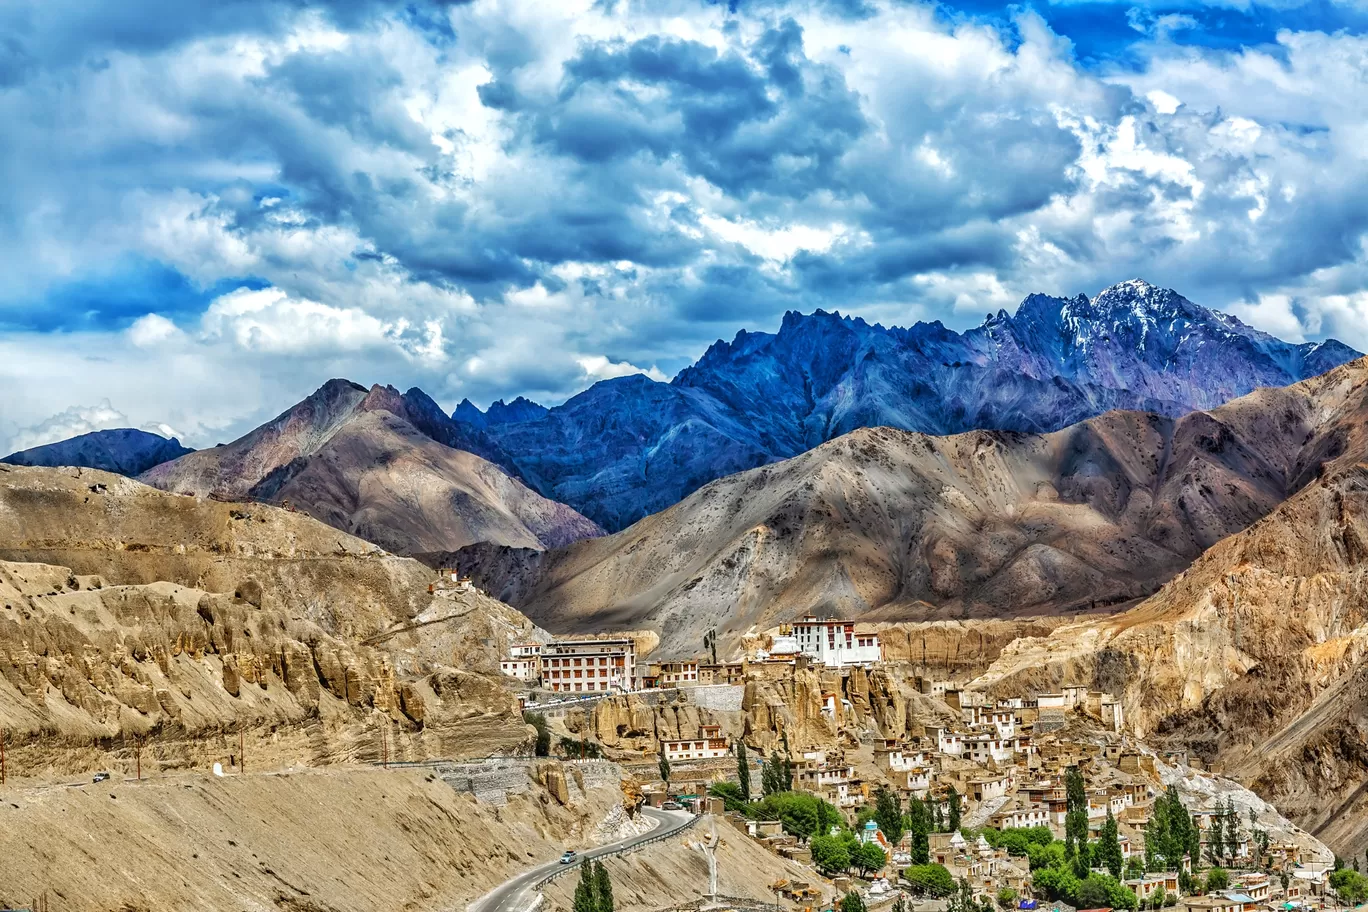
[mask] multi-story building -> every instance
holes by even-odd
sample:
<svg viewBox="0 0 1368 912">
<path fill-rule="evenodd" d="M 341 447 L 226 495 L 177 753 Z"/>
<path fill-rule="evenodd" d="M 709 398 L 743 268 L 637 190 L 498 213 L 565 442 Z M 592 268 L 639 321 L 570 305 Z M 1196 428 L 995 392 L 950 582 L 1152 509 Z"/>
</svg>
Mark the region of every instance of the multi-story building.
<svg viewBox="0 0 1368 912">
<path fill-rule="evenodd" d="M 501 672 L 525 682 L 536 682 L 540 677 L 540 656 L 542 645 L 538 643 L 523 643 L 514 645 L 510 648 L 508 657 L 500 661 L 500 668 Z"/>
<path fill-rule="evenodd" d="M 544 686 L 556 692 L 579 693 L 605 692 L 611 690 L 628 691 L 635 689 L 636 657 L 635 641 L 630 638 L 605 638 L 607 639 L 558 640 L 544 645 L 541 655 L 541 674 Z"/>
<path fill-rule="evenodd" d="M 661 754 L 671 762 L 687 760 L 703 760 L 723 758 L 729 755 L 730 747 L 727 738 L 721 735 L 720 726 L 714 725 L 705 725 L 700 727 L 700 732 L 698 738 L 662 740 L 661 745 Z"/>
<path fill-rule="evenodd" d="M 870 630 L 857 630 L 854 621 L 838 620 L 821 620 L 812 615 L 793 625 L 793 636 L 802 653 L 829 667 L 842 667 L 854 665 L 871 665 L 882 660 L 882 652 L 877 632 Z"/>
</svg>

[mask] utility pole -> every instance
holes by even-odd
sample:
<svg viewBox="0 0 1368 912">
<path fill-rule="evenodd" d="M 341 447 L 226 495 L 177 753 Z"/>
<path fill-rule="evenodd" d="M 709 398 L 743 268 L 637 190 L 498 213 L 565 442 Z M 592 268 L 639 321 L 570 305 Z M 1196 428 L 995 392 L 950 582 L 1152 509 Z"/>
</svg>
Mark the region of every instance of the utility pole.
<svg viewBox="0 0 1368 912">
<path fill-rule="evenodd" d="M 246 769 L 245 748 L 245 733 L 240 728 L 239 735 L 239 754 L 240 774 L 245 774 Z"/>
<path fill-rule="evenodd" d="M 134 735 L 133 750 L 135 759 L 136 775 L 137 780 L 141 781 L 141 760 L 142 752 L 145 741 L 145 737 L 140 735 Z"/>
</svg>

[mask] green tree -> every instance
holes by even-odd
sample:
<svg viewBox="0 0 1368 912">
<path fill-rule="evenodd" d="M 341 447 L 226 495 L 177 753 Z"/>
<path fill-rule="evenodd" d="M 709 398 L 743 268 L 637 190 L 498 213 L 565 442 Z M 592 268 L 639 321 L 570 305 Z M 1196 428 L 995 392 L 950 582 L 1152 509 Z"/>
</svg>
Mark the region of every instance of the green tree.
<svg viewBox="0 0 1368 912">
<path fill-rule="evenodd" d="M 1137 857 L 1133 856 L 1127 859 L 1125 869 L 1125 876 L 1128 880 L 1142 877 L 1145 872 L 1145 866 L 1143 861 Z"/>
<path fill-rule="evenodd" d="M 1013 888 L 1004 886 L 997 891 L 996 900 L 999 906 L 1004 909 L 1010 909 L 1014 907 L 1018 898 L 1018 892 Z"/>
<path fill-rule="evenodd" d="M 734 783 L 725 780 L 712 783 L 708 788 L 708 794 L 723 799 L 726 810 L 730 812 L 746 813 L 749 809 L 748 805 L 742 801 L 740 786 Z"/>
<path fill-rule="evenodd" d="M 1108 870 L 1114 879 L 1119 879 L 1122 875 L 1124 858 L 1119 839 L 1118 825 L 1109 808 L 1106 818 L 1101 828 L 1095 855 L 1097 862 Z"/>
<path fill-rule="evenodd" d="M 525 711 L 523 715 L 524 721 L 535 728 L 534 754 L 538 757 L 546 757 L 550 755 L 551 739 L 551 734 L 544 714 L 530 711 Z"/>
<path fill-rule="evenodd" d="M 1051 869 L 1062 869 L 1067 864 L 1067 860 L 1063 843 L 1056 841 L 1043 845 L 1032 845 L 1028 850 L 1029 867 L 1033 871 Z"/>
<path fill-rule="evenodd" d="M 814 837 L 811 841 L 810 848 L 814 866 L 822 873 L 828 876 L 833 876 L 846 872 L 851 866 L 852 862 L 846 845 L 837 837 L 823 835 Z"/>
<path fill-rule="evenodd" d="M 903 875 L 917 894 L 939 898 L 949 896 L 955 889 L 956 885 L 954 879 L 946 868 L 939 864 L 915 864 L 904 870 Z"/>
<path fill-rule="evenodd" d="M 1154 872 L 1165 870 L 1174 849 L 1175 841 L 1170 831 L 1169 818 L 1167 811 L 1167 799 L 1162 796 L 1156 800 L 1149 820 L 1145 828 L 1145 862 L 1147 871 Z"/>
<path fill-rule="evenodd" d="M 1161 883 L 1145 902 L 1146 906 L 1151 907 L 1156 909 L 1164 907 L 1168 902 L 1168 897 L 1167 892 Z"/>
<path fill-rule="evenodd" d="M 857 891 L 852 890 L 846 893 L 842 899 L 840 905 L 841 912 L 867 912 L 867 908 L 865 902 Z"/>
<path fill-rule="evenodd" d="M 1076 766 L 1070 766 L 1065 775 L 1066 794 L 1065 851 L 1066 856 L 1073 864 L 1075 873 L 1080 879 L 1086 876 L 1089 867 L 1088 848 L 1088 802 L 1084 777 Z"/>
<path fill-rule="evenodd" d="M 1230 882 L 1229 874 L 1225 868 L 1217 866 L 1212 868 L 1207 872 L 1204 889 L 1204 892 L 1208 894 L 1227 889 L 1229 888 Z"/>
<path fill-rule="evenodd" d="M 1032 877 L 1033 889 L 1050 901 L 1058 901 L 1074 904 L 1079 885 L 1079 880 L 1068 867 L 1046 867 L 1035 871 Z"/>
<path fill-rule="evenodd" d="M 597 886 L 590 863 L 580 863 L 580 876 L 575 889 L 572 902 L 572 912 L 598 912 Z"/>
<path fill-rule="evenodd" d="M 863 875 L 882 870 L 887 862 L 887 855 L 879 845 L 873 842 L 860 843 L 851 858 L 853 866 L 859 870 Z"/>
<path fill-rule="evenodd" d="M 671 766 L 668 758 L 663 752 L 659 759 L 659 769 L 660 775 L 667 789 L 669 785 Z"/>
<path fill-rule="evenodd" d="M 614 912 L 614 900 L 612 886 L 609 872 L 601 861 L 595 861 L 593 878 L 596 897 L 596 906 L 597 912 Z"/>
<path fill-rule="evenodd" d="M 746 748 L 744 741 L 738 739 L 736 752 L 738 777 L 742 804 L 751 804 L 751 793 L 750 770 Z"/>
<path fill-rule="evenodd" d="M 762 766 L 762 795 L 767 796 L 786 791 L 783 784 L 782 764 L 777 751 L 772 751 L 769 758 Z"/>
<path fill-rule="evenodd" d="M 1239 817 L 1234 805 L 1233 798 L 1227 798 L 1226 810 L 1225 843 L 1225 857 L 1232 862 L 1238 858 L 1240 844 L 1243 840 L 1243 835 L 1240 828 Z"/>
<path fill-rule="evenodd" d="M 955 891 L 950 894 L 947 903 L 947 912 L 981 912 L 981 907 L 974 894 L 972 889 L 966 878 L 960 878 Z"/>
<path fill-rule="evenodd" d="M 911 912 L 908 903 L 901 892 L 895 900 L 891 912 Z"/>
<path fill-rule="evenodd" d="M 962 809 L 961 796 L 954 787 L 950 785 L 947 796 L 947 831 L 952 833 L 960 829 Z"/>
<path fill-rule="evenodd" d="M 933 796 L 929 796 L 928 800 L 931 816 L 932 832 L 944 832 L 944 820 L 941 801 Z"/>
<path fill-rule="evenodd" d="M 1330 885 L 1341 902 L 1348 905 L 1356 906 L 1368 900 L 1368 878 L 1356 871 L 1346 868 L 1341 868 L 1330 875 Z"/>
<path fill-rule="evenodd" d="M 1170 784 L 1166 790 L 1163 803 L 1163 811 L 1166 817 L 1168 840 L 1164 854 L 1167 867 L 1178 870 L 1182 870 L 1182 855 L 1187 854 L 1194 867 L 1200 862 L 1200 832 L 1182 802 L 1175 785 Z"/>
<path fill-rule="evenodd" d="M 895 793 L 885 786 L 879 788 L 876 794 L 875 809 L 873 818 L 877 823 L 880 830 L 891 844 L 895 845 L 901 840 L 904 829 L 903 822 L 904 816 L 900 801 Z"/>
<path fill-rule="evenodd" d="M 911 835 L 910 855 L 913 866 L 929 864 L 929 835 L 932 830 L 931 816 L 927 804 L 914 795 L 910 800 L 905 818 L 906 828 Z"/>
</svg>

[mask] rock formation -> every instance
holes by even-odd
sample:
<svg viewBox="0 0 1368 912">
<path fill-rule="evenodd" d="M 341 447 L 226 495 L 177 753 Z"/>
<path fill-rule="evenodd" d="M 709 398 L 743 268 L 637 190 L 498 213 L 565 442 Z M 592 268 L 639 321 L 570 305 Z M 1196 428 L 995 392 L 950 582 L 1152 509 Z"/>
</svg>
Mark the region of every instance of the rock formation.
<svg viewBox="0 0 1368 912">
<path fill-rule="evenodd" d="M 8 733 L 11 770 L 68 770 L 99 762 L 106 748 L 126 758 L 140 737 L 149 738 L 149 756 L 161 767 L 200 766 L 238 752 L 238 734 L 259 763 L 327 763 L 341 760 L 413 757 L 479 755 L 525 743 L 528 733 L 496 664 L 508 641 L 534 632 L 525 617 L 475 592 L 450 598 L 430 593 L 433 573 L 414 561 L 394 557 L 299 514 L 263 505 L 230 504 L 162 493 L 121 476 L 91 470 L 0 467 L 0 722 Z"/>
</svg>

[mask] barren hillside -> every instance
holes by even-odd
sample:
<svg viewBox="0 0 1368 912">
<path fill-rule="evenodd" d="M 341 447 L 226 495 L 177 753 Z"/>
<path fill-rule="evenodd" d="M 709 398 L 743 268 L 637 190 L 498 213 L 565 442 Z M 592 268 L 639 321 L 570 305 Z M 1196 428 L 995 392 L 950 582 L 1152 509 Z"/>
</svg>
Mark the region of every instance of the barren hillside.
<svg viewBox="0 0 1368 912">
<path fill-rule="evenodd" d="M 511 608 L 475 593 L 448 599 L 429 593 L 433 573 L 413 560 L 397 558 L 300 514 L 262 505 L 229 504 L 163 493 L 123 477 L 91 470 L 0 467 L 0 723 L 9 731 L 10 774 L 45 775 L 100 767 L 114 757 L 127 763 L 137 736 L 147 736 L 147 761 L 163 768 L 200 767 L 238 752 L 239 740 L 262 766 L 379 758 L 383 737 L 394 757 L 480 755 L 524 742 L 527 730 L 495 664 L 507 641 L 531 633 L 530 623 Z"/>
<path fill-rule="evenodd" d="M 696 653 L 704 631 L 715 626 L 730 645 L 746 632 L 809 612 L 889 620 L 992 617 L 1070 612 L 1136 601 L 1152 593 L 1211 545 L 1257 521 L 1318 475 L 1322 463 L 1343 453 L 1362 428 L 1363 415 L 1345 407 L 1346 389 L 1368 372 L 1363 360 L 1293 387 L 1262 390 L 1214 410 L 1175 418 L 1116 411 L 1048 435 L 979 432 L 937 437 L 885 429 L 859 430 L 785 462 L 719 479 L 675 506 L 614 535 L 543 553 L 477 546 L 454 557 L 489 589 L 551 630 L 582 630 L 619 626 L 659 628 L 664 652 Z"/>
<path fill-rule="evenodd" d="M 498 449 L 481 435 L 451 420 L 419 390 L 401 394 L 389 387 L 367 389 L 336 379 L 283 414 L 231 444 L 197 452 L 150 469 L 141 480 L 169 492 L 290 505 L 325 522 L 400 554 L 451 549 L 482 541 L 532 548 L 556 546 L 601 533 L 597 526 L 567 506 L 540 496 L 491 459 L 500 459 Z"/>
</svg>

